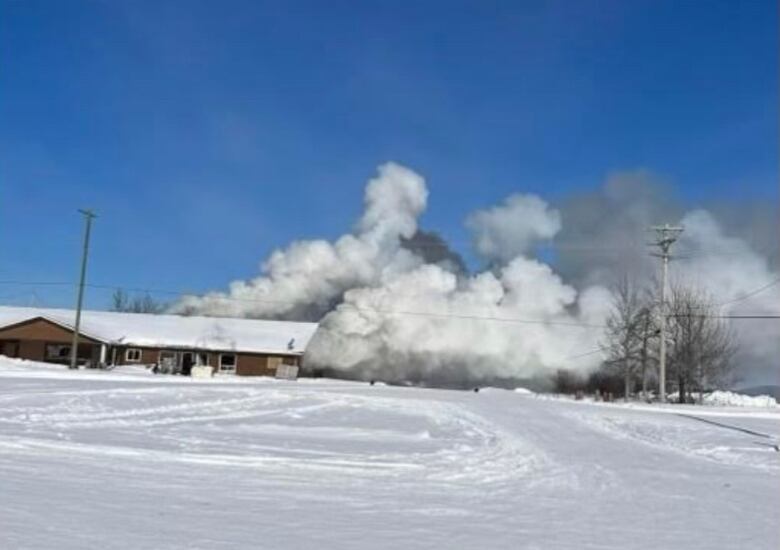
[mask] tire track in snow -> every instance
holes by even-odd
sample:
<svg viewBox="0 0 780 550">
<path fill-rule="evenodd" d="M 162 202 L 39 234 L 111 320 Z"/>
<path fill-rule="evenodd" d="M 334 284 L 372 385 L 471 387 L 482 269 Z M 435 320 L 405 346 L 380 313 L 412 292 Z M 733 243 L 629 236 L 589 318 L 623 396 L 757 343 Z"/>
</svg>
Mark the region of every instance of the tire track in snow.
<svg viewBox="0 0 780 550">
<path fill-rule="evenodd" d="M 40 405 L 41 395 L 30 399 L 39 405 L 26 407 L 23 400 L 0 408 L 0 431 L 4 436 L 2 446 L 8 451 L 33 452 L 37 450 L 161 462 L 194 463 L 215 466 L 249 467 L 267 470 L 292 469 L 313 475 L 324 470 L 369 478 L 406 475 L 446 483 L 499 483 L 507 479 L 527 477 L 547 466 L 537 450 L 456 404 L 433 401 L 422 404 L 414 400 L 299 388 L 222 388 L 212 393 L 212 388 L 167 386 L 162 388 L 128 388 L 80 392 L 52 392 L 44 397 L 54 402 Z"/>
</svg>

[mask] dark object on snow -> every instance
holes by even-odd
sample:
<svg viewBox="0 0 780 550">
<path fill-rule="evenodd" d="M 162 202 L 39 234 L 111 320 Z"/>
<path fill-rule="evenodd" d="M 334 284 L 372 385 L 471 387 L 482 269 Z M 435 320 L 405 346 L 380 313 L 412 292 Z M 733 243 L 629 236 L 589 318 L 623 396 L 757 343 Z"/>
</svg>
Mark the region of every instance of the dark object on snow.
<svg viewBox="0 0 780 550">
<path fill-rule="evenodd" d="M 371 386 L 375 385 L 375 381 L 374 380 L 370 380 L 370 382 L 369 382 Z"/>
<path fill-rule="evenodd" d="M 475 387 L 473 391 L 476 393 L 480 392 L 479 391 L 479 387 Z"/>
</svg>

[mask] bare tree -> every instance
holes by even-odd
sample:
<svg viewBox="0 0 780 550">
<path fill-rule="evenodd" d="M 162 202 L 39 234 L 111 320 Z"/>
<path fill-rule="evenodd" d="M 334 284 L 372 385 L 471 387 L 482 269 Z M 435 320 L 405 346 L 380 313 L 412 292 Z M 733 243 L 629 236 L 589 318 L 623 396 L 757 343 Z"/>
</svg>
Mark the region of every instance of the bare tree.
<svg viewBox="0 0 780 550">
<path fill-rule="evenodd" d="M 606 340 L 603 346 L 608 354 L 605 363 L 606 369 L 620 374 L 623 379 L 624 387 L 624 396 L 627 400 L 632 393 L 638 365 L 642 365 L 645 370 L 647 366 L 647 357 L 642 358 L 643 339 L 640 335 L 640 330 L 648 321 L 649 309 L 642 299 L 643 293 L 632 279 L 627 276 L 622 276 L 612 288 L 613 299 L 612 308 L 606 323 Z"/>
<path fill-rule="evenodd" d="M 127 310 L 129 299 L 129 295 L 121 289 L 116 289 L 112 295 L 111 302 L 111 311 L 120 312 L 128 311 Z"/>
<path fill-rule="evenodd" d="M 123 289 L 117 289 L 112 296 L 111 310 L 118 312 L 141 313 L 147 313 L 158 314 L 165 310 L 165 304 L 158 301 L 153 298 L 147 293 L 142 296 L 136 296 L 131 298 Z"/>
<path fill-rule="evenodd" d="M 638 364 L 639 374 L 641 381 L 641 394 L 643 399 L 647 399 L 648 395 L 648 387 L 651 374 L 656 369 L 650 368 L 658 363 L 656 346 L 660 331 L 658 327 L 656 316 L 651 306 L 652 300 L 650 295 L 645 293 L 645 302 L 638 313 L 635 326 L 638 343 Z"/>
<path fill-rule="evenodd" d="M 718 312 L 707 292 L 690 286 L 676 285 L 672 289 L 669 307 L 669 337 L 668 360 L 672 377 L 676 382 L 680 403 L 690 400 L 693 389 L 699 390 L 700 400 L 706 387 L 722 387 L 731 381 L 734 369 L 733 358 L 737 350 L 737 342 L 734 332 L 723 319 L 718 318 Z"/>
<path fill-rule="evenodd" d="M 165 308 L 165 304 L 151 297 L 147 292 L 143 297 L 137 298 L 134 302 L 134 307 L 137 313 L 148 313 L 159 314 L 163 312 Z"/>
</svg>

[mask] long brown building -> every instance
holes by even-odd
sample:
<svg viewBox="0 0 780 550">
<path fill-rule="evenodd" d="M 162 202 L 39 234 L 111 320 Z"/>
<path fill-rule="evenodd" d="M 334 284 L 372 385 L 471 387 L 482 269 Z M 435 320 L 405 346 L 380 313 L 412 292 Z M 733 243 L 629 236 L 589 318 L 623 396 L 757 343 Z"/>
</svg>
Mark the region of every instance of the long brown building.
<svg viewBox="0 0 780 550">
<path fill-rule="evenodd" d="M 160 371 L 189 374 L 193 366 L 212 366 L 217 373 L 233 373 L 239 375 L 275 375 L 278 366 L 282 364 L 300 366 L 305 349 L 317 329 L 316 323 L 190 316 L 140 314 L 96 311 L 82 311 L 77 358 L 80 364 L 94 367 L 131 364 L 155 365 Z M 36 361 L 68 364 L 70 358 L 75 314 L 72 310 L 29 308 L 0 306 L 0 355 Z"/>
</svg>

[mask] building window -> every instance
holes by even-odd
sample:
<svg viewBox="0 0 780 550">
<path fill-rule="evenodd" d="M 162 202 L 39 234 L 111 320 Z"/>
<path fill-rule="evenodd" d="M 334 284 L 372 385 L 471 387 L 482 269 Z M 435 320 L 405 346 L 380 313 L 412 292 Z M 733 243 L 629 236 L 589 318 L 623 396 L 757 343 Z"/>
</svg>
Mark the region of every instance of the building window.
<svg viewBox="0 0 780 550">
<path fill-rule="evenodd" d="M 137 348 L 128 348 L 125 353 L 125 358 L 126 362 L 133 363 L 140 363 L 142 356 L 141 350 Z"/>
<path fill-rule="evenodd" d="M 68 358 L 71 354 L 71 346 L 66 344 L 46 344 L 45 355 L 46 360 L 64 360 Z"/>
<path fill-rule="evenodd" d="M 219 368 L 220 372 L 235 372 L 236 368 L 237 360 L 236 355 L 231 353 L 224 353 L 220 355 Z"/>
</svg>

